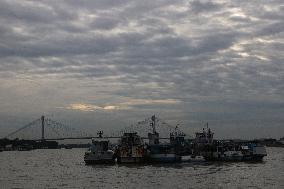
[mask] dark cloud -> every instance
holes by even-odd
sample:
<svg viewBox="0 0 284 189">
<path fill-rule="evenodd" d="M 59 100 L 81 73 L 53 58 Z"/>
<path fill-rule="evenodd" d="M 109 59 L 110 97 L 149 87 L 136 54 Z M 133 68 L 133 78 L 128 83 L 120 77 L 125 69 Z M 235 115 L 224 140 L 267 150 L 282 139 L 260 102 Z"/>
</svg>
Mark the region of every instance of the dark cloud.
<svg viewBox="0 0 284 189">
<path fill-rule="evenodd" d="M 28 23 L 46 22 L 54 19 L 55 15 L 49 7 L 44 6 L 43 7 L 41 3 L 33 3 L 28 1 L 20 3 L 15 1 L 5 1 L 5 0 L 0 2 L 0 14 L 2 18 L 10 19 L 11 21 L 18 22 L 30 22 Z"/>
<path fill-rule="evenodd" d="M 0 56 L 20 56 L 27 57 L 50 56 L 62 56 L 68 54 L 76 55 L 85 54 L 90 54 L 94 53 L 97 54 L 101 54 L 108 53 L 115 50 L 118 46 L 119 39 L 115 37 L 105 38 L 107 37 L 79 36 L 73 36 L 65 37 L 60 35 L 60 36 L 52 38 L 48 37 L 47 39 L 41 40 L 41 39 L 33 41 L 26 42 L 10 45 L 3 46 L 1 51 Z"/>
<path fill-rule="evenodd" d="M 65 0 L 64 2 L 70 6 L 77 8 L 85 9 L 87 10 L 106 9 L 115 8 L 123 6 L 131 1 L 128 0 L 118 0 L 114 1 L 110 0 L 98 0 L 94 1 L 82 0 L 79 1 L 75 0 Z"/>
<path fill-rule="evenodd" d="M 222 7 L 221 6 L 220 4 L 214 3 L 210 1 L 203 1 L 195 0 L 191 2 L 190 1 L 190 6 L 192 11 L 195 13 L 200 13 L 204 12 L 215 11 Z"/>
<path fill-rule="evenodd" d="M 119 20 L 118 20 L 114 18 L 102 17 L 98 17 L 100 18 L 96 18 L 94 22 L 93 22 L 91 26 L 95 28 L 95 29 L 102 30 L 109 30 L 114 28 L 119 24 Z"/>
<path fill-rule="evenodd" d="M 279 22 L 268 24 L 265 26 L 261 28 L 260 29 L 258 32 L 255 32 L 259 35 L 264 36 L 275 35 L 280 34 L 282 33 L 283 35 L 284 29 L 284 22 L 282 21 Z"/>
</svg>

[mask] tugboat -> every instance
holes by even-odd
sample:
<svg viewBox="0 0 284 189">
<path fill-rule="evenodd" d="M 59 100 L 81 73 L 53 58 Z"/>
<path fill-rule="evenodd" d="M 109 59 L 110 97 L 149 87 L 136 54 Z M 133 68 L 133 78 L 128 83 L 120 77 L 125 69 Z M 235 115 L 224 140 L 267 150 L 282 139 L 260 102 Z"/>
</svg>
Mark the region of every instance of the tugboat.
<svg viewBox="0 0 284 189">
<path fill-rule="evenodd" d="M 157 162 L 164 163 L 168 163 L 177 162 L 181 161 L 181 156 L 176 153 L 176 148 L 177 146 L 175 145 L 176 139 L 172 132 L 171 135 L 171 142 L 167 144 L 161 144 L 159 141 L 159 134 L 156 130 L 156 119 L 154 114 L 151 118 L 152 122 L 150 124 L 152 127 L 152 133 L 148 133 L 149 143 L 148 147 L 147 148 L 148 153 L 147 154 L 147 158 L 149 162 L 154 162 L 159 163 Z"/>
<path fill-rule="evenodd" d="M 110 164 L 115 163 L 114 153 L 115 152 L 111 150 L 109 146 L 109 140 L 106 139 L 102 137 L 103 133 L 104 132 L 100 131 L 98 133 L 99 138 L 95 140 L 95 139 L 92 140 L 92 144 L 88 151 L 86 153 L 85 151 L 84 160 L 86 164 Z"/>
<path fill-rule="evenodd" d="M 119 142 L 119 144 L 116 155 L 117 157 L 117 162 L 120 163 L 139 163 L 144 162 L 145 159 L 144 146 L 142 138 L 135 132 L 130 132 L 128 133 L 124 133 Z"/>
</svg>

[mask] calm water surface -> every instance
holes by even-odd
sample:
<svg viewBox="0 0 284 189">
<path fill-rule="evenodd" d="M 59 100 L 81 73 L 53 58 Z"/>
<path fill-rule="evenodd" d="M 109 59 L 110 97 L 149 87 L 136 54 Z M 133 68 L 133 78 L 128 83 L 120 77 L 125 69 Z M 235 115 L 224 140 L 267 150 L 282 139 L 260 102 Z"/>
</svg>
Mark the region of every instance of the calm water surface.
<svg viewBox="0 0 284 189">
<path fill-rule="evenodd" d="M 83 156 L 86 149 L 78 149 L 38 150 L 25 152 L 13 151 L 0 152 L 0 189 L 13 188 L 17 189 L 28 188 L 122 188 L 212 188 L 275 188 L 280 189 L 284 188 L 284 148 L 267 148 L 268 155 L 262 163 L 205 163 L 201 164 L 191 163 L 183 163 L 171 165 L 164 164 L 156 165 L 107 165 L 86 166 L 83 160 Z"/>
</svg>

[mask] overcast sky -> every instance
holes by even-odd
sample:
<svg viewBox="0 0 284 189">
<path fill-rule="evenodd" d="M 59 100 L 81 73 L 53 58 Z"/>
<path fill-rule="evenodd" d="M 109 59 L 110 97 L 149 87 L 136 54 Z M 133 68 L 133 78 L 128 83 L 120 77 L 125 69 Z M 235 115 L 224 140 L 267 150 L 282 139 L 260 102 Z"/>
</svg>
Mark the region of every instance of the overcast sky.
<svg viewBox="0 0 284 189">
<path fill-rule="evenodd" d="M 275 137 L 284 137 L 284 0 L 205 1 L 177 0 L 88 0 L 44 0 L 40 1 L 8 0 L 0 0 L 0 137 L 45 114 L 55 120 L 66 122 L 75 127 L 94 132 L 99 129 L 113 130 L 127 126 L 154 114 L 174 125 L 178 124 L 190 134 L 202 129 L 204 123 L 208 122 L 219 138 L 248 138 Z"/>
</svg>

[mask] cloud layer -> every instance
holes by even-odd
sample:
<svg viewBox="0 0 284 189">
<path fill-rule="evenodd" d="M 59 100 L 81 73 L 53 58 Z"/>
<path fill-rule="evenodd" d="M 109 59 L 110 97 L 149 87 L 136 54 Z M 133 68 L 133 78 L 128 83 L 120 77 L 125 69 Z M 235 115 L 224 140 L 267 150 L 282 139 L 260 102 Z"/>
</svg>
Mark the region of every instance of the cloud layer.
<svg viewBox="0 0 284 189">
<path fill-rule="evenodd" d="M 21 116 L 28 120 L 43 113 L 50 114 L 59 111 L 62 120 L 68 120 L 72 111 L 76 111 L 76 118 L 87 124 L 91 119 L 102 120 L 110 115 L 106 112 L 116 112 L 118 119 L 125 119 L 125 123 L 143 118 L 155 113 L 174 123 L 181 121 L 187 129 L 192 123 L 201 120 L 219 121 L 226 120 L 247 120 L 246 125 L 254 124 L 261 119 L 260 125 L 267 130 L 271 129 L 268 123 L 282 121 L 284 109 L 284 54 L 284 4 L 281 0 L 265 1 L 191 1 L 179 0 L 175 1 L 163 0 L 150 1 L 106 0 L 84 1 L 86 0 L 43 1 L 0 0 L 0 99 L 1 105 L 0 116 L 8 120 L 0 124 L 2 130 L 11 130 L 17 126 L 7 117 L 12 116 L 20 121 Z M 279 137 L 277 128 L 269 135 Z M 110 123 L 103 123 L 104 127 L 112 127 Z M 217 130 L 224 131 L 216 125 Z M 236 137 L 242 137 L 240 132 Z"/>
</svg>

